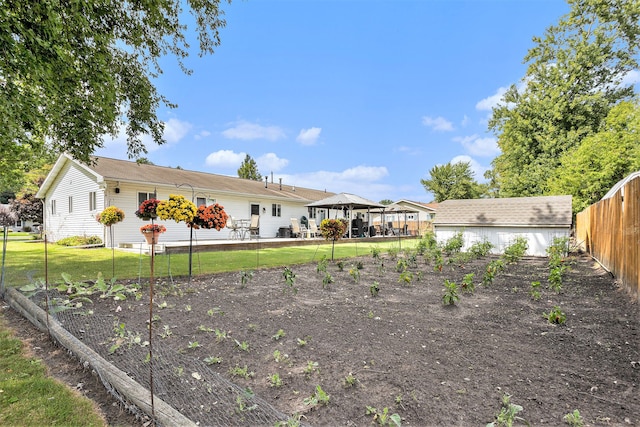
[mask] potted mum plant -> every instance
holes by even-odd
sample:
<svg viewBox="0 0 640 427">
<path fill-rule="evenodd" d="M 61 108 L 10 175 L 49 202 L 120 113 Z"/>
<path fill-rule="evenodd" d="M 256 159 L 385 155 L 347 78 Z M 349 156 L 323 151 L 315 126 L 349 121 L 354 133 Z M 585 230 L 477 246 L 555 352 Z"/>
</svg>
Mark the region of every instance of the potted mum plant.
<svg viewBox="0 0 640 427">
<path fill-rule="evenodd" d="M 217 203 L 209 206 L 202 205 L 198 207 L 197 214 L 188 225 L 194 229 L 214 229 L 218 231 L 225 227 L 229 217 L 224 210 L 223 206 L 222 206 Z"/>
<path fill-rule="evenodd" d="M 157 208 L 160 203 L 159 199 L 152 198 L 146 200 L 141 203 L 138 209 L 135 213 L 136 216 L 146 221 L 149 220 L 157 218 L 157 211 L 156 213 Z"/>
<path fill-rule="evenodd" d="M 197 213 L 197 209 L 194 203 L 187 200 L 183 195 L 174 195 L 170 195 L 168 200 L 159 202 L 156 209 L 157 216 L 161 219 L 165 220 L 172 219 L 177 222 L 184 222 L 188 224 L 192 222 Z"/>
<path fill-rule="evenodd" d="M 145 238 L 148 244 L 157 244 L 159 235 L 167 231 L 165 225 L 151 223 L 153 224 L 148 224 L 139 228 L 141 232 Z"/>
</svg>

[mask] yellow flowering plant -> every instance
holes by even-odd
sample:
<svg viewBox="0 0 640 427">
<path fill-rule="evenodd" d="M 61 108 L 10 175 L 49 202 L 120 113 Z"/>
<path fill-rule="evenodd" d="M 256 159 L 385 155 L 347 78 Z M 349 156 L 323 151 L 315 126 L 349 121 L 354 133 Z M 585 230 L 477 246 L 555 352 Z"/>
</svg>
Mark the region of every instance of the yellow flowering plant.
<svg viewBox="0 0 640 427">
<path fill-rule="evenodd" d="M 124 219 L 125 215 L 123 210 L 115 206 L 109 206 L 96 216 L 96 220 L 106 226 L 110 226 L 122 221 Z"/>
<path fill-rule="evenodd" d="M 177 222 L 181 222 L 192 223 L 194 218 L 197 214 L 197 208 L 193 202 L 186 200 L 184 196 L 180 195 L 174 195 L 170 195 L 168 200 L 163 200 L 159 202 L 156 211 L 159 219 L 166 220 L 172 219 Z"/>
</svg>

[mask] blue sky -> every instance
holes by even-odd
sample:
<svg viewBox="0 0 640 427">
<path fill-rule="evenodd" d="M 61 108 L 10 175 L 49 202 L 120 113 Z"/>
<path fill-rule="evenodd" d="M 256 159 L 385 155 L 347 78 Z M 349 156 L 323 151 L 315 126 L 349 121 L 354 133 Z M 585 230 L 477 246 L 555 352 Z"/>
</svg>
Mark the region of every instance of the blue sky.
<svg viewBox="0 0 640 427">
<path fill-rule="evenodd" d="M 257 161 L 260 173 L 288 184 L 337 192 L 350 192 L 376 201 L 405 199 L 428 202 L 434 198 L 420 183 L 433 166 L 461 160 L 470 161 L 479 181 L 498 151 L 495 136 L 488 131 L 487 120 L 502 91 L 522 78 L 527 67 L 522 61 L 535 36 L 542 36 L 545 29 L 570 9 L 561 0 L 386 0 L 324 0 L 235 0 L 231 5 L 225 4 L 227 27 L 221 31 L 222 44 L 212 56 L 198 57 L 196 39 L 192 39 L 193 53 L 186 63 L 194 72 L 188 77 L 179 70 L 174 58 L 163 59 L 164 74 L 155 81 L 160 92 L 179 105 L 177 109 L 160 108 L 158 115 L 166 124 L 164 146 L 148 142 L 148 157 L 154 164 L 235 176 L 246 153 Z M 96 155 L 127 159 L 124 135 L 114 140 L 108 139 Z"/>
</svg>

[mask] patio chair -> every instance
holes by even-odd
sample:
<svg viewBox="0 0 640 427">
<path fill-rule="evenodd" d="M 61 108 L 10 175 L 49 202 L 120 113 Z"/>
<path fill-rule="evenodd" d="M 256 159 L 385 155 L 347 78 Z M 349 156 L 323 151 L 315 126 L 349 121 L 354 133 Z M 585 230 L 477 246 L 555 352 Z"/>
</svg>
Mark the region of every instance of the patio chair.
<svg viewBox="0 0 640 427">
<path fill-rule="evenodd" d="M 306 227 L 300 225 L 297 218 L 291 218 L 292 236 L 293 237 L 297 237 L 304 238 L 304 234 L 307 230 Z"/>
<path fill-rule="evenodd" d="M 309 219 L 309 231 L 311 235 L 311 236 L 316 237 L 319 235 L 319 230 L 316 223 L 315 219 Z"/>
<path fill-rule="evenodd" d="M 230 229 L 229 237 L 231 240 L 235 240 L 239 238 L 240 236 L 239 230 L 238 227 L 237 222 L 234 218 L 230 216 L 227 222 L 226 227 Z"/>
<path fill-rule="evenodd" d="M 259 215 L 255 214 L 253 214 L 252 216 L 251 214 L 251 219 L 249 227 L 249 231 L 250 239 L 254 237 L 259 238 L 259 219 L 260 219 Z"/>
</svg>

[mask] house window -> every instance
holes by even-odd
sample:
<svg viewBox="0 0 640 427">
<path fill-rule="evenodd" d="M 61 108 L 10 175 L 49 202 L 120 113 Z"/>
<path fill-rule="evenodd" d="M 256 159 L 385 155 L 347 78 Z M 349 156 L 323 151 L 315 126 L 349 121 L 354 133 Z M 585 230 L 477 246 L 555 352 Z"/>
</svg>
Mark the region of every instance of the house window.
<svg viewBox="0 0 640 427">
<path fill-rule="evenodd" d="M 196 206 L 198 207 L 203 205 L 206 206 L 207 204 L 207 199 L 203 197 L 197 197 L 196 202 Z"/>
<path fill-rule="evenodd" d="M 56 200 L 51 200 L 50 205 L 51 213 L 52 215 L 56 215 L 57 213 L 56 204 Z"/>
<path fill-rule="evenodd" d="M 96 210 L 97 208 L 97 199 L 96 192 L 89 192 L 89 210 L 92 211 Z"/>
<path fill-rule="evenodd" d="M 138 205 L 139 205 L 146 200 L 156 198 L 156 194 L 155 193 L 139 192 L 138 195 Z"/>
<path fill-rule="evenodd" d="M 69 196 L 68 201 L 68 212 L 71 213 L 73 212 L 73 197 L 71 196 Z"/>
<path fill-rule="evenodd" d="M 272 204 L 272 216 L 277 217 L 281 217 L 281 204 Z"/>
<path fill-rule="evenodd" d="M 310 219 L 313 219 L 317 218 L 317 208 L 311 207 L 312 208 L 308 208 L 308 215 Z"/>
</svg>

